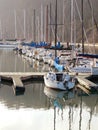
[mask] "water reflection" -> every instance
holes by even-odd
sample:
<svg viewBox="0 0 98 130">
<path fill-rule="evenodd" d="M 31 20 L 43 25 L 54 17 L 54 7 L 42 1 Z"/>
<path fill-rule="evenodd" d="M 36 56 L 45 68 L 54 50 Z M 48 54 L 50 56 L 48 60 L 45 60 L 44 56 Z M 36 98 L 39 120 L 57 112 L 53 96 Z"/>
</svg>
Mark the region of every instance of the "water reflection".
<svg viewBox="0 0 98 130">
<path fill-rule="evenodd" d="M 49 65 L 46 65 L 42 62 L 40 62 L 31 58 L 25 57 L 18 54 L 15 54 L 12 49 L 0 49 L 0 71 L 3 72 L 33 72 L 40 71 L 38 72 L 45 71 L 49 71 L 50 67 L 49 69 Z"/>
<path fill-rule="evenodd" d="M 47 88 L 44 88 L 44 92 L 50 100 L 50 104 L 51 102 L 54 108 L 54 130 L 56 130 L 57 126 L 58 126 L 57 121 L 59 117 L 57 116 L 60 116 L 60 112 L 58 115 L 58 113 L 61 109 L 61 118 L 63 123 L 63 120 L 66 120 L 65 117 L 66 115 L 67 119 L 67 123 L 65 128 L 69 130 L 91 130 L 96 129 L 95 126 L 93 126 L 95 123 L 97 126 L 96 122 L 93 124 L 92 122 L 92 118 L 96 117 L 95 116 L 94 112 L 95 113 L 97 114 L 98 111 L 95 110 L 98 110 L 94 108 L 98 108 L 98 95 L 84 96 L 83 97 L 81 93 L 81 96 L 76 95 L 74 92 L 75 91 L 67 93 L 62 91 L 58 91 Z M 97 119 L 98 121 L 98 118 Z"/>
<path fill-rule="evenodd" d="M 70 100 L 70 99 L 74 98 L 75 94 L 74 91 L 68 91 L 70 92 L 65 91 L 61 91 L 52 89 L 50 88 L 44 87 L 44 92 L 45 94 L 49 99 L 53 106 L 59 108 L 59 109 L 63 109 L 64 105 L 66 100 Z"/>
<path fill-rule="evenodd" d="M 69 92 L 56 90 L 50 88 L 44 87 L 44 90 L 45 96 L 46 94 L 49 99 L 51 104 L 53 105 L 54 109 L 54 130 L 56 130 L 56 115 L 59 114 L 62 115 L 61 116 L 62 121 L 63 119 L 63 109 L 65 105 L 65 101 L 68 100 L 72 99 L 73 97 L 74 99 L 75 93 L 72 91 Z M 70 106 L 69 104 L 69 125 L 70 123 L 69 128 L 71 130 L 71 120 L 70 122 L 71 116 L 70 118 L 71 114 L 71 111 Z M 60 114 L 60 110 L 61 110 L 61 114 Z"/>
<path fill-rule="evenodd" d="M 98 124 L 98 95 L 82 96 L 82 93 L 81 96 L 78 96 L 74 91 L 67 93 L 63 91 L 56 91 L 45 87 L 43 82 L 37 83 L 36 82 L 30 84 L 27 84 L 25 86 L 26 88 L 24 95 L 16 96 L 14 94 L 11 86 L 1 84 L 0 88 L 0 109 L 2 111 L 2 116 L 0 116 L 0 120 L 3 124 L 1 124 L 0 129 L 3 130 L 1 129 L 2 126 L 4 128 L 4 130 L 12 130 L 12 128 L 14 129 L 14 127 L 17 128 L 19 130 L 35 129 L 38 130 L 39 128 L 41 130 L 47 129 L 47 130 L 62 130 L 66 129 L 66 130 L 97 130 Z M 10 123 L 11 120 L 16 121 L 16 123 L 14 122 L 16 124 L 13 124 L 14 126 L 9 127 L 9 129 L 6 129 L 4 123 L 2 122 L 2 117 L 3 115 L 5 115 L 5 110 L 7 115 L 9 115 L 10 112 L 10 121 L 9 120 L 7 116 L 6 119 L 4 117 L 3 120 L 5 122 L 7 121 L 8 126 L 12 125 Z M 39 122 L 39 125 L 37 124 L 38 120 L 41 118 L 41 122 Z M 28 115 L 27 118 L 25 118 L 25 115 Z M 21 121 L 21 127 L 19 125 Z M 13 118 L 13 115 L 14 115 L 14 118 Z M 24 128 L 26 127 L 27 129 Z M 31 117 L 30 115 L 32 115 Z M 41 117 L 43 117 L 42 119 Z M 30 123 L 31 121 L 32 123 Z"/>
<path fill-rule="evenodd" d="M 33 108 L 37 109 L 41 108 L 45 108 L 45 101 L 46 103 L 45 95 L 43 93 L 43 83 L 32 83 L 34 84 L 29 84 L 24 87 L 26 87 L 26 91 L 25 91 L 24 95 L 15 96 L 13 91 L 12 86 L 2 85 L 2 87 L 0 89 L 0 102 L 4 103 L 8 108 L 15 109 L 24 108 L 22 107 L 29 108 Z"/>
</svg>

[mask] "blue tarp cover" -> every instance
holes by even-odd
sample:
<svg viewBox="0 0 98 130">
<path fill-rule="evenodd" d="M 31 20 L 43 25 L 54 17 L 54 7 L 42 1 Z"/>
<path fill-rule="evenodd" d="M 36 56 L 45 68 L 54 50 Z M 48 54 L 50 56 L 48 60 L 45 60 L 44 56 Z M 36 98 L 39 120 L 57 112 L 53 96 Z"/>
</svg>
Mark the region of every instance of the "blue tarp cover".
<svg viewBox="0 0 98 130">
<path fill-rule="evenodd" d="M 55 62 L 57 61 L 54 61 L 54 65 L 57 70 L 61 72 L 64 70 L 64 66 L 57 63 Z"/>
<path fill-rule="evenodd" d="M 37 42 L 32 42 L 30 43 L 25 43 L 21 44 L 24 46 L 37 47 L 45 47 L 49 45 L 49 44 L 45 42 L 35 43 Z"/>
</svg>

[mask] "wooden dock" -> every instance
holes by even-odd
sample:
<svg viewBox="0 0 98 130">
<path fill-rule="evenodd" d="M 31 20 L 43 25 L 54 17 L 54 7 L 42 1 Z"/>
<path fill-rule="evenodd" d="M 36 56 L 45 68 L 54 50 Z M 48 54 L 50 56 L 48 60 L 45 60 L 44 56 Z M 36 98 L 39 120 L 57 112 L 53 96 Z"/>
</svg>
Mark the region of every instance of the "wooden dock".
<svg viewBox="0 0 98 130">
<path fill-rule="evenodd" d="M 39 79 L 43 79 L 43 76 L 48 72 L 0 72 L 0 78 L 1 80 L 4 79 L 12 80 L 13 85 L 12 87 L 15 95 L 16 94 L 19 92 L 19 93 L 23 93 L 25 92 L 25 88 L 23 82 L 24 81 L 30 79 L 35 80 L 33 81 L 37 80 L 36 81 Z M 96 89 L 97 87 L 98 89 L 98 85 L 97 85 L 89 80 L 87 79 L 87 75 L 77 75 L 76 77 L 80 85 L 78 85 L 78 88 L 82 89 L 83 91 L 89 95 L 89 91 L 90 91 L 92 87 Z M 71 76 L 73 76 L 75 75 L 70 73 Z"/>
<path fill-rule="evenodd" d="M 89 90 L 82 85 L 78 84 L 77 87 L 81 89 L 82 91 L 83 89 L 83 93 L 84 92 L 88 95 L 90 95 L 90 90 Z"/>
<path fill-rule="evenodd" d="M 47 72 L 0 72 L 0 76 L 5 76 L 9 77 L 17 75 L 22 77 L 29 76 L 45 76 L 43 75 Z"/>
<path fill-rule="evenodd" d="M 86 89 L 91 90 L 92 88 L 92 87 L 96 89 L 97 87 L 98 89 L 98 85 L 94 83 L 87 79 L 87 76 L 78 76 L 76 77 L 79 83 L 82 87 L 84 86 Z M 81 88 L 81 87 L 80 86 L 80 88 Z M 84 88 L 82 88 L 82 89 L 83 89 Z"/>
<path fill-rule="evenodd" d="M 1 81 L 3 77 L 4 79 L 8 80 L 12 79 L 13 85 L 12 87 L 15 95 L 22 93 L 26 92 L 25 91 L 25 88 L 23 84 L 22 80 L 25 80 L 30 78 L 35 79 L 39 79 L 43 78 L 43 77 L 45 73 L 46 72 L 0 72 L 0 75 Z"/>
</svg>

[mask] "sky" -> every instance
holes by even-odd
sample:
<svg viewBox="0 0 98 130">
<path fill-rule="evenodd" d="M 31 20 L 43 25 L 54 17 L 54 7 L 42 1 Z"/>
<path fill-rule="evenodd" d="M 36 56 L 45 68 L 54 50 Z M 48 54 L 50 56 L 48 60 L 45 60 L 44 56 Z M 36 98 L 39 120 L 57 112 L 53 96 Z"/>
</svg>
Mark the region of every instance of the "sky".
<svg viewBox="0 0 98 130">
<path fill-rule="evenodd" d="M 50 0 L 0 0 L 0 17 L 6 17 L 6 14 L 8 17 L 9 13 L 8 15 L 9 12 L 13 12 L 14 8 L 16 10 L 26 9 L 27 10 L 33 9 L 37 9 L 40 8 L 41 4 L 46 3 L 46 1 L 52 1 Z"/>
<path fill-rule="evenodd" d="M 13 9 L 13 8 L 30 8 L 30 7 L 33 7 L 35 8 L 38 7 L 42 3 L 44 2 L 45 3 L 46 1 L 49 1 L 49 0 L 0 0 L 0 9 L 2 9 L 3 11 L 9 9 L 10 8 L 10 9 Z M 51 1 L 51 0 L 50 1 Z"/>
<path fill-rule="evenodd" d="M 1 40 L 3 36 L 3 39 L 8 39 L 9 37 L 9 39 L 13 37 L 15 37 L 15 13 L 13 12 L 16 12 L 16 18 L 17 16 L 16 21 L 17 27 L 18 39 L 20 39 L 20 37 L 23 37 L 24 29 L 24 24 L 23 26 L 24 20 L 23 10 L 25 10 L 26 14 L 26 37 L 28 38 L 32 38 L 33 33 L 32 28 L 33 24 L 33 20 L 32 19 L 34 15 L 34 9 L 36 9 L 36 16 L 41 16 L 41 5 L 43 5 L 44 9 L 45 10 L 47 3 L 49 6 L 51 1 L 53 9 L 54 12 L 54 5 L 56 0 L 0 0 L 0 38 Z M 60 1 L 58 0 L 58 2 L 60 2 L 58 5 L 60 4 L 62 0 Z"/>
<path fill-rule="evenodd" d="M 22 24 L 23 26 L 22 22 L 23 24 L 23 11 L 25 8 L 26 12 L 26 19 L 28 19 L 32 16 L 34 8 L 35 9 L 39 11 L 40 7 L 41 9 L 41 4 L 46 3 L 47 5 L 46 1 L 52 1 L 50 0 L 0 0 L 0 23 L 1 21 L 0 25 L 1 23 L 0 28 L 0 33 L 1 31 L 2 30 L 2 32 L 4 36 L 6 32 L 7 34 L 5 35 L 10 35 L 8 33 L 11 32 L 13 33 L 15 27 L 14 26 L 15 22 L 13 21 L 15 21 L 14 16 L 14 10 L 16 10 L 17 14 L 17 23 L 19 27 L 20 25 L 19 29 L 20 28 L 24 28 L 22 27 L 21 26 Z M 19 30 L 17 31 L 23 31 L 21 30 L 23 29 Z M 1 26 L 2 26 L 2 29 L 1 29 Z M 27 27 L 30 28 L 32 27 Z M 28 20 L 27 22 L 29 22 Z"/>
</svg>

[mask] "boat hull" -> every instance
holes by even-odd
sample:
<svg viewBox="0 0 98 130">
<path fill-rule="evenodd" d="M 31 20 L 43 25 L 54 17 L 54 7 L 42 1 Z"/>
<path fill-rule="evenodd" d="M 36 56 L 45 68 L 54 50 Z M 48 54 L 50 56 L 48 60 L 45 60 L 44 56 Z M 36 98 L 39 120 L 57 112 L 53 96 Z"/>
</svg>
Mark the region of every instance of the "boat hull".
<svg viewBox="0 0 98 130">
<path fill-rule="evenodd" d="M 46 87 L 47 87 L 60 90 L 66 90 L 66 88 L 63 83 L 64 82 L 60 82 L 55 80 L 50 80 L 50 79 L 45 76 L 47 75 L 44 76 L 44 80 Z"/>
<path fill-rule="evenodd" d="M 75 84 L 76 83 L 70 80 L 71 79 L 70 76 L 66 75 L 66 78 L 65 76 L 64 78 L 65 74 L 61 72 L 62 73 L 48 73 L 44 75 L 44 82 L 46 87 L 54 89 L 63 90 L 70 90 L 74 88 Z"/>
</svg>

